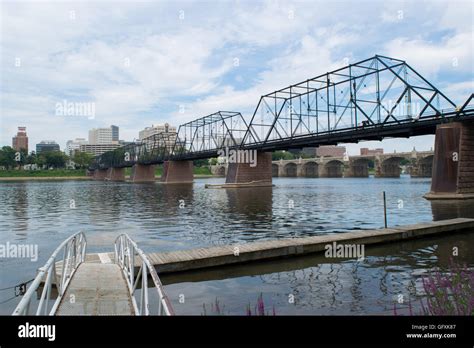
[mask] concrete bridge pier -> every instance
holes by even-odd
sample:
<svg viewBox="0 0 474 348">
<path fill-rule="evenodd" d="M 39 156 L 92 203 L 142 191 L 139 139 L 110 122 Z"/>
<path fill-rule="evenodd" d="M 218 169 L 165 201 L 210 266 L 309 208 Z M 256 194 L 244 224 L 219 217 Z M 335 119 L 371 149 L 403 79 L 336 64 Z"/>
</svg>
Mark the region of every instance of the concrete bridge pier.
<svg viewBox="0 0 474 348">
<path fill-rule="evenodd" d="M 252 167 L 249 163 L 229 163 L 226 179 L 226 184 L 243 184 L 242 186 L 272 186 L 272 152 L 257 152 L 257 158 L 256 165 Z"/>
<path fill-rule="evenodd" d="M 154 182 L 155 180 L 155 165 L 150 165 L 136 164 L 134 165 L 133 165 L 131 174 L 130 179 L 133 182 Z"/>
<path fill-rule="evenodd" d="M 163 172 L 161 178 L 161 182 L 168 183 L 192 183 L 194 175 L 193 174 L 193 161 L 165 161 L 163 168 Z"/>
<path fill-rule="evenodd" d="M 425 157 L 413 159 L 410 168 L 410 177 L 431 178 L 432 176 L 433 156 L 427 156 Z"/>
<path fill-rule="evenodd" d="M 400 178 L 401 170 L 400 165 L 400 161 L 404 158 L 402 157 L 393 156 L 386 159 L 376 158 L 374 163 L 375 171 L 375 177 L 386 178 Z"/>
<path fill-rule="evenodd" d="M 357 159 L 355 160 L 349 160 L 349 163 L 346 171 L 344 175 L 344 177 L 361 177 L 365 178 L 369 177 L 369 160 L 367 159 Z"/>
<path fill-rule="evenodd" d="M 321 163 L 318 168 L 319 174 L 318 176 L 322 178 L 342 178 L 344 174 L 344 165 L 343 161 L 335 159 L 331 159 L 325 163 Z"/>
<path fill-rule="evenodd" d="M 96 169 L 95 171 L 94 169 L 93 178 L 95 180 L 105 180 L 106 176 L 107 178 L 108 169 Z"/>
<path fill-rule="evenodd" d="M 112 181 L 125 181 L 125 168 L 109 168 L 107 171 L 106 179 Z"/>
<path fill-rule="evenodd" d="M 436 131 L 432 181 L 430 192 L 423 197 L 428 199 L 461 199 L 474 198 L 474 122 L 454 122 L 452 123 L 438 125 Z"/>
</svg>

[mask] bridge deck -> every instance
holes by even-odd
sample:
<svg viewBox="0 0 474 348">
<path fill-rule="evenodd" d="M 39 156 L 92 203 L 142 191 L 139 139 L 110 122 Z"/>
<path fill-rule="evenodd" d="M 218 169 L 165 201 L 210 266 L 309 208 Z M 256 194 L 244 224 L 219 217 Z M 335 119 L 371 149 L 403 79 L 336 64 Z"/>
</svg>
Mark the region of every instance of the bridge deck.
<svg viewBox="0 0 474 348">
<path fill-rule="evenodd" d="M 86 262 L 79 266 L 71 281 L 59 306 L 56 315 L 134 315 L 133 307 L 126 282 L 123 277 L 121 269 L 117 264 L 111 263 Z"/>
</svg>

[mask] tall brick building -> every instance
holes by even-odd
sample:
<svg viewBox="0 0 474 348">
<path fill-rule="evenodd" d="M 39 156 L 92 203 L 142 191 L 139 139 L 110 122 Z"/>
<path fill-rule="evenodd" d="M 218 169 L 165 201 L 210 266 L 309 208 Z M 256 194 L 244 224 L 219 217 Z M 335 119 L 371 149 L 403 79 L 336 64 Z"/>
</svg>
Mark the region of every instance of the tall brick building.
<svg viewBox="0 0 474 348">
<path fill-rule="evenodd" d="M 16 150 L 16 151 L 25 150 L 28 152 L 28 139 L 26 131 L 26 127 L 18 127 L 18 130 L 17 135 L 12 138 L 12 148 Z"/>
<path fill-rule="evenodd" d="M 321 157 L 319 156 L 326 157 L 342 157 L 344 156 L 346 152 L 346 148 L 343 146 L 321 146 L 317 148 L 316 149 L 316 156 Z"/>
<path fill-rule="evenodd" d="M 360 155 L 372 155 L 383 154 L 384 152 L 383 148 L 370 149 L 368 148 L 360 148 Z"/>
</svg>

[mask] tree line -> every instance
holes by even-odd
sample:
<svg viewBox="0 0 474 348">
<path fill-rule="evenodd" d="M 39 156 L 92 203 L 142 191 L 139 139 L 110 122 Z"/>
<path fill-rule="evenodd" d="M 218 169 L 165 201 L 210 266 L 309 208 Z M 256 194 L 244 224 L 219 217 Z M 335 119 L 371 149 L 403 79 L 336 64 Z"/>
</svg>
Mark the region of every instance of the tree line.
<svg viewBox="0 0 474 348">
<path fill-rule="evenodd" d="M 40 169 L 46 166 L 48 168 L 64 168 L 70 159 L 74 162 L 76 169 L 87 168 L 93 160 L 93 155 L 82 152 L 75 152 L 72 156 L 68 156 L 64 153 L 60 151 L 48 151 L 37 155 L 33 150 L 29 155 L 25 149 L 18 151 L 9 146 L 3 146 L 0 150 L 0 167 L 4 167 L 6 169 L 20 168 L 28 164 L 36 164 Z"/>
</svg>

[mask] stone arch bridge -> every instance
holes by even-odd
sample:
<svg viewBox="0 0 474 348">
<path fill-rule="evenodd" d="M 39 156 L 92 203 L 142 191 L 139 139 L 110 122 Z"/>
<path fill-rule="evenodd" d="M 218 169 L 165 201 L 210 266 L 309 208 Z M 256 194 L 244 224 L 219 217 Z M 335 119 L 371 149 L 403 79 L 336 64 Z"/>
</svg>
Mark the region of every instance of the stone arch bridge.
<svg viewBox="0 0 474 348">
<path fill-rule="evenodd" d="M 400 177 L 401 171 L 401 160 L 408 160 L 407 171 L 412 177 L 431 177 L 434 154 L 431 150 L 422 152 L 412 151 L 412 152 L 394 153 L 371 155 L 366 155 L 343 157 L 323 157 L 304 159 L 282 160 L 272 161 L 272 175 L 275 177 L 311 177 L 315 178 L 322 177 L 369 177 L 369 162 L 374 162 L 375 177 Z M 212 170 L 213 174 L 225 176 L 227 173 L 227 164 L 213 166 Z"/>
</svg>

